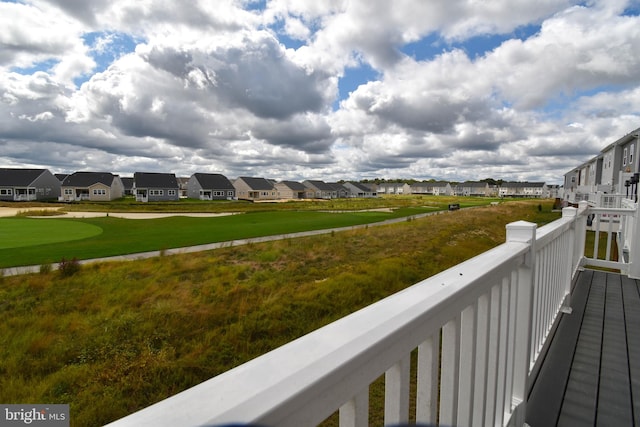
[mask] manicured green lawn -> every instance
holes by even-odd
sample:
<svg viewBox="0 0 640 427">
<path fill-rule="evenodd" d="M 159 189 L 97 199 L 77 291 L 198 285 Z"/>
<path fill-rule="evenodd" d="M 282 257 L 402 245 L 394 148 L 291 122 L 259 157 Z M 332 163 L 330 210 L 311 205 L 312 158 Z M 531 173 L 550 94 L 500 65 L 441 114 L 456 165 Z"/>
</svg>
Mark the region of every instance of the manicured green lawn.
<svg viewBox="0 0 640 427">
<path fill-rule="evenodd" d="M 100 234 L 104 231 L 100 226 L 84 222 L 71 220 L 49 219 L 5 218 L 0 218 L 0 249 L 7 249 L 47 244 L 83 239 L 95 236 Z"/>
<path fill-rule="evenodd" d="M 104 230 L 102 234 L 87 235 L 77 240 L 64 242 L 59 239 L 48 242 L 41 241 L 42 232 L 33 233 L 32 246 L 22 245 L 15 247 L 15 237 L 11 248 L 0 248 L 0 268 L 23 265 L 36 265 L 57 262 L 64 258 L 86 259 L 173 248 L 239 239 L 371 223 L 393 218 L 408 216 L 434 211 L 428 208 L 401 208 L 391 212 L 355 212 L 341 213 L 282 211 L 262 212 L 252 212 L 238 215 L 206 218 L 180 217 L 180 216 L 157 219 L 136 220 L 107 217 L 80 219 L 5 219 L 8 224 L 18 220 L 24 234 L 31 227 L 42 227 L 46 220 L 52 230 L 58 228 L 57 235 L 65 236 L 69 229 L 86 227 L 87 230 Z"/>
</svg>

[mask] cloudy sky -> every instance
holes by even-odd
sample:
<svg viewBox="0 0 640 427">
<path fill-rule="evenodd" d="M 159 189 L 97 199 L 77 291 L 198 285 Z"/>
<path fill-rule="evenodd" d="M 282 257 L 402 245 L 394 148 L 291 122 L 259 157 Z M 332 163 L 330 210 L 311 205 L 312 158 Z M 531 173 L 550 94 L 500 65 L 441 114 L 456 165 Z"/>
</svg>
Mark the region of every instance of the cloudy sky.
<svg viewBox="0 0 640 427">
<path fill-rule="evenodd" d="M 296 180 L 309 179 L 433 178 L 457 181 L 489 178 L 560 183 L 565 172 L 597 154 L 606 145 L 640 126 L 640 1 L 615 0 L 193 0 L 188 2 L 165 0 L 0 0 L 0 167 L 45 167 L 56 173 L 83 170 L 108 171 L 130 176 L 135 171 L 175 172 L 180 177 L 202 172 Z"/>
</svg>

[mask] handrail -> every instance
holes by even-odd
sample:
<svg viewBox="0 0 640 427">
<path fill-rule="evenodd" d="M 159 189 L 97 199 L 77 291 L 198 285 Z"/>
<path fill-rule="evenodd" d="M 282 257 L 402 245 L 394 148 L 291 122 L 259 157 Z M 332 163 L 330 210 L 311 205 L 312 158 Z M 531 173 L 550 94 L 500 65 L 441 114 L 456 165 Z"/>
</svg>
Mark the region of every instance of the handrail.
<svg viewBox="0 0 640 427">
<path fill-rule="evenodd" d="M 564 208 L 563 218 L 536 230 L 536 225 L 521 221 L 507 225 L 507 241 L 499 246 L 289 343 L 249 362 L 113 423 L 112 427 L 137 426 L 212 425 L 242 422 L 270 426 L 315 426 L 339 409 L 341 426 L 368 426 L 369 386 L 381 375 L 385 374 L 385 424 L 406 423 L 409 418 L 411 353 L 417 348 L 416 422 L 446 425 L 523 425 L 530 378 L 548 335 L 569 295 L 571 281 L 581 258 L 581 216 L 576 208 Z"/>
</svg>

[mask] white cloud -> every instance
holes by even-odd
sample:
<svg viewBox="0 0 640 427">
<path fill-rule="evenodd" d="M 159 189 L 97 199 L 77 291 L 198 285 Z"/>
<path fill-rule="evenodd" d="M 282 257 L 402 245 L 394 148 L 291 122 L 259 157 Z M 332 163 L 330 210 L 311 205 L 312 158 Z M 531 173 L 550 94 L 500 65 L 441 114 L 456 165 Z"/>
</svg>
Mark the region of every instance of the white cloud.
<svg viewBox="0 0 640 427">
<path fill-rule="evenodd" d="M 394 2 L 365 0 L 308 2 L 272 0 L 261 10 L 242 10 L 243 1 L 195 2 L 100 0 L 80 3 L 70 0 L 28 0 L 24 3 L 0 3 L 0 102 L 0 164 L 38 164 L 56 169 L 104 169 L 107 165 L 119 173 L 153 169 L 187 173 L 216 170 L 234 176 L 251 174 L 291 179 L 347 179 L 371 176 L 460 179 L 498 178 L 560 181 L 563 172 L 596 153 L 608 142 L 639 126 L 640 58 L 634 53 L 640 43 L 640 18 L 620 15 L 630 3 L 621 0 L 584 2 L 564 0 L 467 2 L 400 0 Z M 505 39 L 525 25 L 540 31 L 524 40 L 513 37 L 472 59 L 463 49 L 469 37 L 498 35 Z M 346 68 L 362 64 L 375 68 L 380 76 L 355 88 L 347 99 L 338 99 L 338 86 Z M 405 56 L 399 49 L 408 42 L 420 43 L 425 38 L 440 43 L 441 53 L 417 59 Z M 109 53 L 114 61 L 96 72 L 95 55 Z M 303 43 L 300 48 L 286 48 L 278 38 L 284 34 Z M 136 51 L 118 49 L 123 39 L 137 42 Z M 32 153 L 50 151 L 43 146 L 52 147 L 51 159 Z M 82 75 L 87 79 L 79 88 L 73 83 Z M 87 34 L 97 35 L 91 43 L 82 38 Z M 74 152 L 65 161 L 65 150 Z"/>
</svg>

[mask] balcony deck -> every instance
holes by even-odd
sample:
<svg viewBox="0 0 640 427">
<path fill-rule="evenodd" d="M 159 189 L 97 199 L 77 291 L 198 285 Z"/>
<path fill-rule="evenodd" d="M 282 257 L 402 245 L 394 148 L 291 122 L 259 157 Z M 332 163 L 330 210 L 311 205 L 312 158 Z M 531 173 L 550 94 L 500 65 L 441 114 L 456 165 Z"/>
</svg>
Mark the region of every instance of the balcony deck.
<svg viewBox="0 0 640 427">
<path fill-rule="evenodd" d="M 571 298 L 572 313 L 562 317 L 530 394 L 527 409 L 526 421 L 531 427 L 554 426 L 640 426 L 640 282 L 619 274 L 585 270 L 579 274 Z"/>
</svg>

